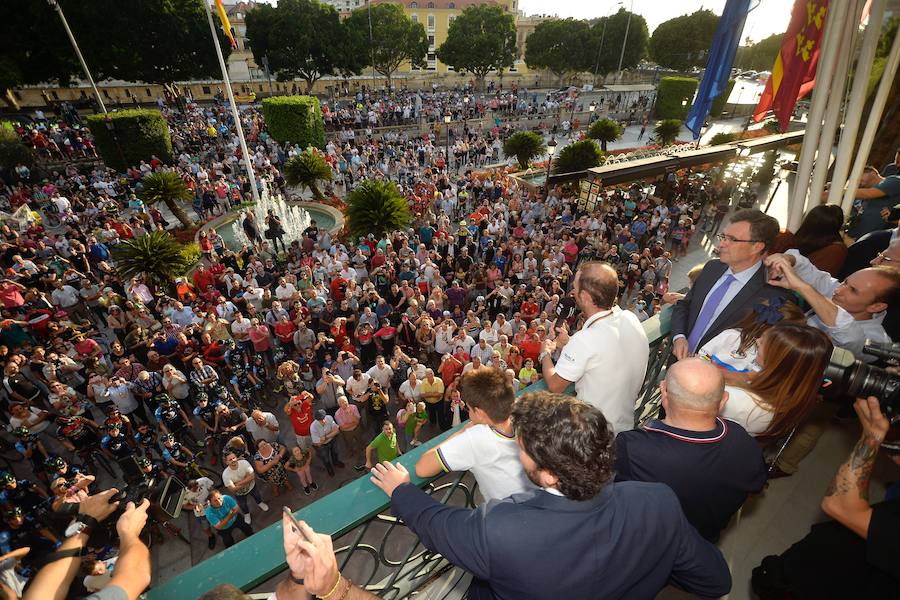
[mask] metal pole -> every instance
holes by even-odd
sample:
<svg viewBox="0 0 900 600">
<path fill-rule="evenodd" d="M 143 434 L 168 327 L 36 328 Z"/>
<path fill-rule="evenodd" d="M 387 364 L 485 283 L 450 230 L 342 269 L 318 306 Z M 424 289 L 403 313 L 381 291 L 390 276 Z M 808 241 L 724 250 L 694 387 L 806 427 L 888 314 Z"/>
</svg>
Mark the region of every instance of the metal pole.
<svg viewBox="0 0 900 600">
<path fill-rule="evenodd" d="M 820 56 L 817 71 L 817 85 L 813 96 L 798 164 L 793 193 L 789 206 L 787 229 L 795 231 L 802 221 L 811 174 L 823 118 L 827 104 L 827 89 L 830 85 L 832 75 L 838 56 L 841 33 L 847 18 L 847 3 L 834 3 L 830 5 L 820 43 Z"/>
<path fill-rule="evenodd" d="M 807 208 L 821 203 L 821 198 L 830 165 L 830 161 L 835 141 L 835 135 L 842 109 L 843 92 L 845 87 L 850 60 L 850 56 L 853 52 L 852 43 L 854 34 L 858 27 L 859 19 L 865 0 L 853 0 L 849 3 L 848 12 L 848 19 L 842 33 L 837 64 L 832 76 L 831 84 L 827 92 L 829 102 L 826 110 L 824 124 L 820 133 L 818 149 L 808 196 Z"/>
<path fill-rule="evenodd" d="M 370 39 L 370 47 L 372 66 L 372 87 L 374 92 L 374 90 L 376 76 L 375 65 L 375 55 L 373 31 L 371 8 L 371 0 L 366 0 L 367 8 Z"/>
<path fill-rule="evenodd" d="M 251 190 L 254 201 L 259 202 L 259 193 L 257 187 L 255 175 L 243 132 L 239 114 L 233 93 L 225 62 L 222 54 L 221 49 L 208 0 L 201 0 L 204 6 L 207 16 L 215 48 L 222 73 L 223 80 L 231 107 L 232 115 L 234 121 L 240 144 L 251 187 Z"/>
<path fill-rule="evenodd" d="M 594 82 L 596 85 L 596 77 L 599 71 L 599 64 L 605 39 L 606 28 L 607 28 L 609 16 L 613 7 L 624 4 L 620 1 L 619 1 L 608 9 L 607 14 L 606 14 L 603 27 L 595 65 L 594 74 L 595 81 Z"/>
<path fill-rule="evenodd" d="M 47 0 L 50 5 L 58 14 L 84 72 L 90 84 L 96 99 L 103 113 L 107 115 L 107 110 L 86 62 L 82 54 L 75 38 L 68 24 L 61 7 L 56 0 Z"/>
<path fill-rule="evenodd" d="M 269 92 L 270 90 L 270 95 L 274 95 L 274 93 L 271 75 L 269 67 L 269 63 L 267 55 L 262 56 L 262 62 L 268 82 Z"/>
<path fill-rule="evenodd" d="M 900 30 L 895 36 L 871 110 L 867 116 L 867 124 L 856 153 L 856 158 L 847 185 L 841 205 L 845 212 L 848 213 L 853 201 L 864 168 L 867 163 L 872 144 L 879 127 L 883 111 L 890 93 L 900 60 Z"/>
<path fill-rule="evenodd" d="M 621 51 L 618 66 L 618 80 L 621 81 L 622 75 L 622 67 L 626 45 L 629 31 L 630 27 L 630 22 L 633 11 L 633 6 L 634 0 L 631 0 L 630 5 L 628 17 L 626 24 L 626 28 Z"/>
<path fill-rule="evenodd" d="M 836 156 L 835 165 L 828 197 L 827 204 L 839 204 L 848 175 L 853 151 L 866 98 L 866 89 L 880 36 L 885 4 L 885 0 L 874 0 L 871 7 L 862 48 L 857 62 L 848 104 L 844 114 L 845 120 Z"/>
</svg>

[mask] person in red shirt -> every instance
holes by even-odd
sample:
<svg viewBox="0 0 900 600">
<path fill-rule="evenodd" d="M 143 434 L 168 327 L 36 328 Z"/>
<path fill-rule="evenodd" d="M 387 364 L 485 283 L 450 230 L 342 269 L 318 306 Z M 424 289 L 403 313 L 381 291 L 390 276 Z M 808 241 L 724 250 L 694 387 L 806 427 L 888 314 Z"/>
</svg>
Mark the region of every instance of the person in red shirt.
<svg viewBox="0 0 900 600">
<path fill-rule="evenodd" d="M 345 297 L 346 288 L 348 283 L 346 279 L 340 276 L 337 276 L 331 281 L 330 286 L 331 295 L 337 303 L 341 302 Z"/>
<path fill-rule="evenodd" d="M 313 421 L 313 411 L 312 406 L 313 396 L 309 391 L 304 391 L 299 394 L 292 397 L 284 407 L 284 411 L 290 418 L 294 432 L 296 436 L 297 443 L 302 449 L 307 450 L 312 447 L 312 440 L 310 430 L 311 425 Z"/>
<path fill-rule="evenodd" d="M 440 376 L 445 386 L 451 385 L 457 375 L 462 373 L 463 367 L 463 363 L 453 356 L 448 353 L 443 355 L 439 370 Z"/>
<path fill-rule="evenodd" d="M 520 311 L 521 317 L 525 322 L 530 324 L 532 320 L 538 316 L 540 308 L 533 295 L 531 295 L 521 304 Z"/>
<path fill-rule="evenodd" d="M 192 277 L 195 289 L 202 290 L 206 290 L 209 285 L 215 286 L 215 276 L 205 265 L 201 265 L 194 273 Z"/>
<path fill-rule="evenodd" d="M 536 332 L 528 335 L 524 341 L 519 346 L 524 360 L 525 359 L 532 359 L 536 365 L 538 362 L 538 357 L 540 353 L 541 341 L 537 333 Z"/>
<path fill-rule="evenodd" d="M 6 309 L 16 309 L 22 307 L 25 302 L 21 292 L 27 289 L 20 284 L 8 279 L 0 281 L 0 301 Z"/>
<path fill-rule="evenodd" d="M 297 326 L 292 322 L 286 314 L 282 314 L 278 322 L 274 326 L 274 333 L 280 345 L 290 347 L 293 342 L 293 333 L 297 330 Z"/>
</svg>

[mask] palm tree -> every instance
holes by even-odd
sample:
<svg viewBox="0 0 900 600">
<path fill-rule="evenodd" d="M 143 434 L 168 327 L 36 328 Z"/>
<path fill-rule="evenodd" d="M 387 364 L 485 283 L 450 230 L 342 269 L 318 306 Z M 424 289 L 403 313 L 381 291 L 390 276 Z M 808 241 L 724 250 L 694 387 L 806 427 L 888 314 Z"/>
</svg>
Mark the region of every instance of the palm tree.
<svg viewBox="0 0 900 600">
<path fill-rule="evenodd" d="M 190 227 L 193 223 L 181 206 L 181 202 L 191 202 L 195 196 L 177 173 L 170 171 L 162 171 L 147 175 L 142 180 L 143 189 L 139 196 L 147 206 L 160 202 L 166 205 L 175 217 L 186 227 Z"/>
<path fill-rule="evenodd" d="M 589 128 L 588 133 L 588 137 L 596 140 L 600 142 L 602 151 L 607 152 L 607 143 L 616 141 L 622 137 L 622 127 L 616 122 L 607 118 L 596 120 Z"/>
<path fill-rule="evenodd" d="M 513 134 L 503 143 L 503 151 L 506 157 L 515 156 L 521 169 L 527 169 L 529 162 L 534 158 L 544 153 L 545 145 L 542 137 L 536 133 L 531 131 L 521 131 Z"/>
<path fill-rule="evenodd" d="M 408 227 L 411 220 L 411 216 L 407 200 L 401 196 L 394 182 L 369 179 L 364 181 L 346 197 L 347 207 L 344 211 L 348 228 L 352 237 L 361 236 L 373 233 L 377 239 L 389 232 Z"/>
<path fill-rule="evenodd" d="M 558 158 L 553 161 L 553 172 L 558 173 L 574 173 L 583 171 L 598 166 L 603 159 L 603 155 L 600 149 L 592 139 L 587 139 L 571 143 L 561 150 Z"/>
<path fill-rule="evenodd" d="M 299 186 L 303 189 L 309 188 L 316 200 L 325 198 L 317 185 L 317 181 L 331 181 L 333 174 L 331 168 L 320 153 L 310 147 L 308 149 L 291 158 L 285 163 L 284 174 L 286 182 L 292 186 Z"/>
<path fill-rule="evenodd" d="M 183 275 L 192 266 L 183 246 L 168 232 L 156 230 L 141 236 L 121 242 L 113 248 L 112 255 L 116 268 L 124 280 L 139 276 L 143 276 L 147 282 L 159 288 L 168 288 L 176 277 Z"/>
<path fill-rule="evenodd" d="M 676 139 L 681 129 L 682 121 L 675 119 L 668 119 L 658 122 L 654 129 L 654 134 L 657 142 L 663 146 L 672 144 Z"/>
</svg>

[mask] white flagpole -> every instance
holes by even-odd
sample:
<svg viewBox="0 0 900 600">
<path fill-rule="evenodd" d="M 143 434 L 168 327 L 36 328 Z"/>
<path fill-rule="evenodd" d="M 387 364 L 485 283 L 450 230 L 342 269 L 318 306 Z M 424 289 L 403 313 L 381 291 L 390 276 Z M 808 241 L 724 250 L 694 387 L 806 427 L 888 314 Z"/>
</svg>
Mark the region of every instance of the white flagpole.
<svg viewBox="0 0 900 600">
<path fill-rule="evenodd" d="M 221 68 L 223 80 L 226 89 L 242 152 L 250 183 L 254 201 L 259 202 L 259 194 L 257 188 L 256 179 L 240 121 L 240 117 L 234 97 L 226 66 L 221 49 L 209 4 L 209 0 L 201 0 L 205 8 L 219 63 Z"/>
</svg>

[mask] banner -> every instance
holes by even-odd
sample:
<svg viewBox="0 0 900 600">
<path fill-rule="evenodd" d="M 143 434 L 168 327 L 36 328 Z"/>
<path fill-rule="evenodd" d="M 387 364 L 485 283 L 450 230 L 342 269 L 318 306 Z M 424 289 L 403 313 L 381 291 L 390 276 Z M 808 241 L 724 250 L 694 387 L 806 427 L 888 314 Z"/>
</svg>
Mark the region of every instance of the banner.
<svg viewBox="0 0 900 600">
<path fill-rule="evenodd" d="M 754 120 L 760 122 L 769 110 L 773 110 L 779 121 L 782 133 L 787 130 L 797 100 L 810 92 L 815 85 L 815 76 L 820 50 L 821 39 L 828 11 L 829 0 L 795 0 L 790 23 L 783 39 L 782 47 L 777 57 L 764 91 L 754 112 Z"/>
<path fill-rule="evenodd" d="M 228 38 L 233 49 L 237 49 L 237 44 L 233 36 L 233 31 L 224 6 L 222 0 L 215 0 L 216 10 L 225 33 Z"/>
</svg>

